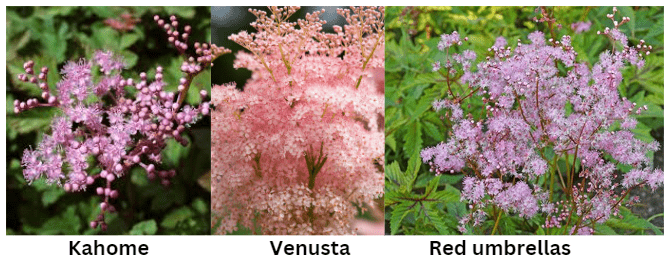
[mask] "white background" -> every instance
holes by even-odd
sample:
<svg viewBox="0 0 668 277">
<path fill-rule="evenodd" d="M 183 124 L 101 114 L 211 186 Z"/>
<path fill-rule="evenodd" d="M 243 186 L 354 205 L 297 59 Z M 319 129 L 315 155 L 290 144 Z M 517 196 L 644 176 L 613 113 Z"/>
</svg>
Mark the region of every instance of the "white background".
<svg viewBox="0 0 668 277">
<path fill-rule="evenodd" d="M 259 276 L 263 275 L 294 276 L 426 276 L 566 276 L 666 276 L 666 236 L 597 236 L 591 237 L 493 236 L 425 236 L 419 237 L 385 236 L 347 237 L 311 236 L 269 237 L 265 236 L 28 236 L 1 236 L 0 269 L 4 276 L 140 276 Z M 25 1 L 8 3 L 24 5 L 177 5 L 192 4 L 204 6 L 238 4 L 250 5 L 281 4 L 320 5 L 370 4 L 384 5 L 518 5 L 665 5 L 658 1 L 466 1 L 398 1 L 394 0 L 376 1 L 246 1 L 242 3 L 226 1 L 123 1 L 109 2 L 71 1 Z M 535 244 L 540 240 L 548 240 L 550 244 L 570 244 L 571 255 L 565 256 L 473 256 L 471 243 L 503 243 L 506 239 L 513 243 Z M 71 240 L 92 244 L 94 240 L 104 244 L 121 243 L 147 244 L 150 248 L 147 256 L 69 256 L 69 244 Z M 333 242 L 349 244 L 351 256 L 274 256 L 269 241 L 289 243 L 314 243 L 329 244 Z M 429 256 L 430 240 L 456 244 L 467 239 L 467 256 Z M 3 230 L 6 230 L 6 184 L 3 177 L 0 212 Z M 3 134 L 2 154 L 6 154 L 6 134 Z M 6 84 L 6 69 L 4 65 L 1 77 Z M 6 167 L 6 159 L 2 159 L 3 174 Z M 2 43 L 2 56 L 6 51 L 6 44 Z M 4 8 L 1 12 L 4 23 L 6 19 Z M 0 120 L 6 126 L 4 115 Z M 5 32 L 0 35 L 5 42 Z"/>
</svg>

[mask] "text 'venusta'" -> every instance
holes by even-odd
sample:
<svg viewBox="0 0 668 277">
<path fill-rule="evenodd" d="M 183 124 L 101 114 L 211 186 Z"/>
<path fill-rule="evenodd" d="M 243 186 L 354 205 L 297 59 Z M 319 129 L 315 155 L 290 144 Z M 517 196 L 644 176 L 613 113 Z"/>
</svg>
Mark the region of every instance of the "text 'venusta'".
<svg viewBox="0 0 668 277">
<path fill-rule="evenodd" d="M 283 244 L 283 241 L 279 241 L 277 245 L 274 241 L 270 241 L 273 253 L 275 255 L 285 254 L 286 255 L 350 255 L 349 248 L 348 244 L 340 244 L 333 242 L 330 244 Z"/>
</svg>

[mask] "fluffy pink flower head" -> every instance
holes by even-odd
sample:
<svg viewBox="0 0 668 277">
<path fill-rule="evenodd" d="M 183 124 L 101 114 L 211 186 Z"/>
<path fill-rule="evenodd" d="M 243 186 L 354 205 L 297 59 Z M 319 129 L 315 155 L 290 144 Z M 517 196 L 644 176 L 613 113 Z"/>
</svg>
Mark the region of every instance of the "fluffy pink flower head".
<svg viewBox="0 0 668 277">
<path fill-rule="evenodd" d="M 104 214 L 116 211 L 110 200 L 119 197 L 119 192 L 112 187 L 112 183 L 135 166 L 144 167 L 150 179 L 159 178 L 162 185 L 168 186 L 175 170 L 160 170 L 155 166 L 161 163 L 161 152 L 170 138 L 186 146 L 188 142 L 182 135 L 187 125 L 193 123 L 200 117 L 209 113 L 209 103 L 204 101 L 208 93 L 204 90 L 200 92 L 202 102 L 195 106 L 185 105 L 184 100 L 193 77 L 210 65 L 212 52 L 196 43 L 196 55 L 186 59 L 183 63 L 194 67 L 182 68 L 183 78 L 174 91 L 169 91 L 162 77 L 163 67 L 157 67 L 155 77 L 151 81 L 146 73 L 140 73 L 138 80 L 122 77 L 121 73 L 125 66 L 121 58 L 108 51 L 97 51 L 91 62 L 82 59 L 77 62 L 69 61 L 61 71 L 62 77 L 54 92 L 47 85 L 48 68 L 43 67 L 37 75 L 34 70 L 34 61 L 24 63 L 25 74 L 18 75 L 19 80 L 36 84 L 42 92 L 43 103 L 34 98 L 23 102 L 16 99 L 13 110 L 18 113 L 29 109 L 46 106 L 55 107 L 63 111 L 52 121 L 51 134 L 46 134 L 35 150 L 25 149 L 22 160 L 25 180 L 30 183 L 45 176 L 47 183 L 61 185 L 66 192 L 86 191 L 90 187 L 98 187 L 94 190 L 103 200 L 100 205 L 100 215 L 89 225 L 93 228 L 99 226 L 104 231 L 106 227 Z M 183 54 L 186 48 L 190 26 L 185 26 L 183 34 L 178 35 L 176 17 L 171 16 L 169 24 L 155 15 L 156 22 L 163 26 L 169 37 L 169 41 Z M 92 72 L 96 68 L 103 73 L 101 77 L 93 78 Z"/>
<path fill-rule="evenodd" d="M 212 141 L 212 224 L 221 224 L 216 233 L 228 233 L 241 226 L 267 234 L 344 234 L 355 233 L 353 226 L 358 206 L 363 206 L 383 194 L 384 137 L 382 115 L 384 111 L 383 88 L 377 80 L 382 80 L 384 57 L 383 8 L 356 8 L 338 11 L 349 23 L 344 27 L 335 27 L 336 34 L 321 33 L 321 26 L 326 23 L 318 18 L 320 11 L 290 23 L 288 19 L 298 7 L 271 8 L 271 16 L 262 11 L 249 10 L 259 18 L 252 25 L 258 32 L 233 35 L 229 38 L 245 47 L 251 53 L 237 53 L 235 68 L 247 68 L 253 72 L 252 78 L 240 92 L 231 84 L 213 87 L 212 100 L 215 106 L 212 123 L 213 136 L 221 139 Z"/>
</svg>

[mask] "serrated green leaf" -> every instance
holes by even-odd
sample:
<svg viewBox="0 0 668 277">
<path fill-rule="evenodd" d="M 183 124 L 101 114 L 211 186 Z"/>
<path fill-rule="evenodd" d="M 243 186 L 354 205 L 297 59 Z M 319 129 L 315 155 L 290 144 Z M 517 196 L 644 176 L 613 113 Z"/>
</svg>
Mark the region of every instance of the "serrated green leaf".
<svg viewBox="0 0 668 277">
<path fill-rule="evenodd" d="M 412 111 L 410 111 L 412 116 L 415 120 L 419 120 L 422 115 L 426 112 L 430 110 L 433 106 L 434 95 L 429 96 L 425 95 L 420 99 L 415 107 Z"/>
<path fill-rule="evenodd" d="M 646 142 L 650 142 L 654 141 L 654 139 L 651 135 L 651 128 L 640 122 L 638 122 L 636 126 L 632 131 L 634 133 L 634 137 L 639 140 Z"/>
<path fill-rule="evenodd" d="M 459 202 L 461 198 L 461 193 L 455 188 L 451 186 L 446 186 L 446 188 L 445 189 L 432 194 L 431 197 L 438 199 L 447 203 L 448 202 Z"/>
<path fill-rule="evenodd" d="M 396 161 L 391 164 L 385 167 L 385 177 L 389 179 L 389 181 L 394 185 L 399 186 L 403 186 L 407 185 L 402 183 L 405 178 L 404 179 L 404 174 L 401 170 L 398 163 Z"/>
<path fill-rule="evenodd" d="M 449 235 L 450 233 L 445 223 L 445 222 L 441 216 L 439 211 L 433 208 L 435 206 L 424 206 L 428 209 L 426 211 L 429 218 L 429 219 L 434 226 L 437 230 L 440 235 Z"/>
<path fill-rule="evenodd" d="M 438 141 L 444 141 L 445 139 L 444 134 L 438 130 L 438 129 L 433 123 L 426 121 L 422 121 L 426 134 Z"/>
<path fill-rule="evenodd" d="M 663 94 L 650 94 L 644 99 L 647 101 L 658 106 L 659 105 L 663 105 L 664 101 L 663 96 Z"/>
<path fill-rule="evenodd" d="M 595 228 L 595 230 L 594 234 L 599 235 L 618 235 L 613 229 L 606 225 L 602 224 L 597 224 Z"/>
<path fill-rule="evenodd" d="M 409 202 L 405 202 L 400 204 L 393 207 L 392 214 L 390 222 L 391 231 L 391 235 L 395 235 L 401 225 L 401 223 L 406 216 L 410 211 L 412 207 L 413 204 Z"/>
<path fill-rule="evenodd" d="M 623 225 L 627 224 L 633 227 L 628 229 L 634 229 L 638 228 L 646 230 L 652 230 L 655 234 L 659 235 L 663 235 L 663 232 L 657 227 L 648 221 L 633 214 L 628 208 L 624 207 L 620 207 L 620 213 L 623 218 L 621 221 Z"/>
<path fill-rule="evenodd" d="M 422 161 L 420 157 L 419 152 L 415 151 L 411 156 L 408 163 L 408 167 L 404 175 L 406 179 L 405 182 L 408 183 L 414 183 L 420 168 L 422 164 Z"/>
<path fill-rule="evenodd" d="M 385 141 L 385 142 L 392 150 L 392 151 L 396 152 L 396 141 L 394 137 L 394 135 L 393 135 L 386 136 Z"/>
<path fill-rule="evenodd" d="M 440 175 L 431 179 L 427 184 L 426 191 L 425 189 L 425 194 L 429 193 L 430 194 L 436 191 L 440 182 L 441 175 L 440 177 Z M 426 196 L 428 196 L 427 194 Z"/>
<path fill-rule="evenodd" d="M 421 150 L 423 141 L 422 136 L 421 124 L 418 122 L 409 125 L 408 129 L 404 137 L 405 144 L 403 145 L 404 155 L 409 158 L 412 154 Z"/>
</svg>

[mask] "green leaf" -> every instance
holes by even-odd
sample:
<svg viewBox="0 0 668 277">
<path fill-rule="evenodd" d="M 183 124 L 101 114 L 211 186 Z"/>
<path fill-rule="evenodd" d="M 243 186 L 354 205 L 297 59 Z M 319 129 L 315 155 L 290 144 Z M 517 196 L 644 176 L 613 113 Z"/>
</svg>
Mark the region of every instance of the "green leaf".
<svg viewBox="0 0 668 277">
<path fill-rule="evenodd" d="M 193 9 L 184 9 L 184 7 L 180 7 L 169 6 L 165 7 L 164 6 L 165 11 L 169 14 L 173 14 L 181 18 L 192 18 L 195 14 L 195 10 Z"/>
<path fill-rule="evenodd" d="M 644 111 L 640 114 L 635 116 L 637 118 L 646 118 L 663 119 L 663 109 L 659 106 L 653 103 L 648 103 L 647 106 L 648 110 Z M 656 98 L 658 98 L 658 96 L 656 95 L 652 95 Z M 663 100 L 662 96 L 660 97 L 661 101 Z M 646 101 L 649 98 L 645 98 Z"/>
<path fill-rule="evenodd" d="M 647 96 L 646 95 L 645 100 L 655 105 L 663 105 L 664 101 L 663 96 L 663 94 L 651 94 Z"/>
<path fill-rule="evenodd" d="M 412 207 L 413 203 L 408 202 L 404 202 L 394 207 L 393 206 L 392 214 L 390 222 L 391 231 L 391 235 L 392 235 L 396 234 L 403 220 L 410 211 Z"/>
<path fill-rule="evenodd" d="M 112 28 L 107 26 L 97 28 L 96 32 L 93 34 L 93 38 L 98 44 L 100 48 L 107 50 L 111 50 L 115 52 L 119 52 L 119 41 L 120 41 L 118 32 Z"/>
<path fill-rule="evenodd" d="M 148 179 L 148 177 L 144 168 L 138 167 L 136 167 L 132 169 L 132 170 L 130 178 L 132 184 L 140 187 L 144 187 L 148 185 L 149 184 Z"/>
<path fill-rule="evenodd" d="M 399 129 L 405 125 L 408 121 L 408 118 L 400 118 L 395 121 L 387 121 L 385 122 L 390 122 L 389 127 L 387 127 L 387 130 L 394 130 Z"/>
<path fill-rule="evenodd" d="M 152 199 L 151 204 L 151 211 L 163 211 L 168 210 L 171 206 L 176 205 L 182 205 L 185 199 L 186 192 L 184 186 L 175 185 L 170 187 L 166 189 L 155 186 L 149 186 L 153 188 L 157 188 L 159 192 L 160 197 L 156 197 Z"/>
<path fill-rule="evenodd" d="M 634 133 L 634 137 L 639 140 L 646 142 L 652 142 L 655 140 L 654 139 L 651 135 L 651 128 L 640 122 L 638 122 L 636 126 L 632 131 Z"/>
<path fill-rule="evenodd" d="M 50 218 L 39 227 L 28 226 L 24 226 L 24 230 L 29 233 L 45 235 L 53 235 L 58 234 L 73 235 L 78 234 L 82 226 L 81 220 L 76 213 L 76 205 L 72 205 L 67 207 L 65 211 L 58 215 Z"/>
<path fill-rule="evenodd" d="M 397 190 L 390 190 L 388 184 L 389 184 L 386 180 L 385 185 L 384 206 L 386 208 L 395 204 L 404 201 L 399 197 L 403 197 L 404 194 L 400 192 Z"/>
<path fill-rule="evenodd" d="M 442 183 L 452 185 L 457 184 L 463 179 L 464 175 L 462 174 L 452 175 L 448 174 L 439 175 L 441 176 Z"/>
<path fill-rule="evenodd" d="M 427 214 L 430 220 L 434 226 L 438 231 L 440 235 L 449 235 L 450 233 L 447 227 L 445 222 L 441 216 L 438 210 L 433 207 L 435 206 L 426 206 L 427 208 Z"/>
<path fill-rule="evenodd" d="M 52 119 L 57 112 L 57 109 L 53 108 L 36 108 L 29 110 L 25 111 L 17 115 L 11 115 L 7 117 L 7 127 L 21 134 L 29 133 L 35 131 L 46 131 L 51 124 Z"/>
<path fill-rule="evenodd" d="M 152 235 L 156 234 L 157 230 L 157 225 L 155 221 L 156 220 L 150 219 L 152 220 L 143 221 L 138 223 L 133 226 L 129 233 L 131 235 Z"/>
<path fill-rule="evenodd" d="M 433 123 L 426 121 L 422 121 L 426 134 L 438 141 L 444 141 L 445 139 L 444 134 L 438 130 L 438 129 Z"/>
<path fill-rule="evenodd" d="M 65 194 L 64 190 L 57 187 L 51 187 L 53 188 L 47 190 L 42 193 L 42 203 L 44 206 L 48 206 L 56 202 L 61 196 Z"/>
<path fill-rule="evenodd" d="M 432 193 L 432 197 L 443 201 L 447 203 L 448 202 L 459 202 L 461 198 L 461 193 L 455 188 L 451 186 L 446 186 L 446 188 L 433 194 Z"/>
<path fill-rule="evenodd" d="M 394 135 L 389 135 L 387 136 L 386 137 L 385 142 L 392 150 L 392 151 L 396 152 L 396 141 L 394 137 Z"/>
<path fill-rule="evenodd" d="M 651 38 L 663 34 L 664 19 L 662 16 L 658 21 L 651 26 L 647 34 L 645 34 L 646 37 Z"/>
<path fill-rule="evenodd" d="M 195 210 L 197 212 L 201 214 L 205 214 L 209 212 L 210 210 L 210 205 L 200 198 L 196 198 L 191 205 Z"/>
<path fill-rule="evenodd" d="M 94 6 L 88 8 L 96 15 L 102 18 L 106 18 L 115 17 L 115 14 L 113 10 L 108 7 L 102 6 Z"/>
<path fill-rule="evenodd" d="M 410 111 L 412 117 L 416 120 L 420 120 L 420 117 L 428 111 L 433 107 L 433 100 L 436 96 L 432 93 L 431 95 L 426 95 L 421 98 L 414 109 Z"/>
<path fill-rule="evenodd" d="M 175 140 L 173 139 L 167 140 L 165 149 L 162 151 L 163 159 L 165 166 L 172 168 L 179 166 L 179 161 L 180 161 L 187 156 L 192 144 L 188 138 L 185 136 L 183 137 L 190 142 L 185 147 Z"/>
<path fill-rule="evenodd" d="M 188 207 L 183 207 L 173 211 L 166 216 L 165 217 L 161 223 L 160 226 L 166 228 L 174 228 L 180 221 L 184 220 L 193 216 L 194 212 Z"/>
<path fill-rule="evenodd" d="M 453 218 L 457 219 L 457 220 L 461 218 L 462 217 L 467 215 L 466 204 L 463 203 L 459 201 L 455 201 L 457 202 L 447 202 L 445 205 L 447 209 L 448 214 Z"/>
<path fill-rule="evenodd" d="M 430 194 L 436 191 L 440 182 L 440 180 L 441 176 L 437 176 L 433 178 L 427 183 L 427 187 L 425 191 L 425 194 L 430 193 Z"/>
<path fill-rule="evenodd" d="M 413 153 L 421 151 L 422 145 L 422 137 L 421 124 L 418 122 L 409 125 L 408 130 L 404 136 L 405 142 L 403 146 L 404 153 L 406 157 L 410 157 Z"/>
<path fill-rule="evenodd" d="M 620 214 L 622 217 L 622 219 L 616 218 L 610 218 L 607 222 L 606 220 L 606 225 L 612 228 L 617 228 L 627 230 L 637 231 L 648 230 L 652 230 L 655 234 L 659 235 L 663 235 L 663 232 L 657 227 L 651 223 L 644 219 L 638 217 L 634 214 L 626 207 L 620 207 Z"/>
<path fill-rule="evenodd" d="M 406 183 L 414 183 L 421 166 L 422 162 L 418 151 L 414 152 L 409 160 L 407 169 L 405 175 L 404 175 L 406 179 Z"/>
<path fill-rule="evenodd" d="M 393 185 L 401 186 L 406 185 L 401 182 L 404 180 L 404 174 L 401 170 L 397 161 L 394 162 L 388 166 L 386 166 L 385 173 L 385 177 L 389 179 Z"/>
<path fill-rule="evenodd" d="M 120 52 L 122 53 L 120 54 L 124 57 L 124 61 L 128 68 L 130 68 L 134 67 L 137 63 L 139 58 L 138 55 L 130 51 L 124 50 Z"/>
<path fill-rule="evenodd" d="M 606 225 L 602 224 L 597 224 L 595 228 L 595 230 L 594 234 L 607 235 L 618 235 L 613 229 Z"/>
<path fill-rule="evenodd" d="M 140 36 L 138 34 L 134 33 L 127 33 L 122 35 L 120 43 L 120 47 L 121 49 L 125 49 L 129 47 L 139 40 Z"/>
</svg>

